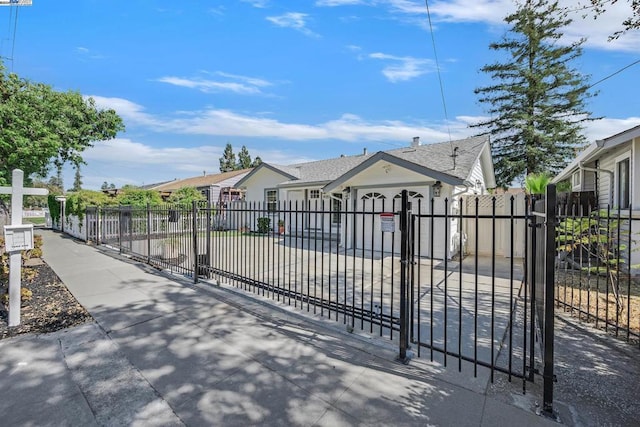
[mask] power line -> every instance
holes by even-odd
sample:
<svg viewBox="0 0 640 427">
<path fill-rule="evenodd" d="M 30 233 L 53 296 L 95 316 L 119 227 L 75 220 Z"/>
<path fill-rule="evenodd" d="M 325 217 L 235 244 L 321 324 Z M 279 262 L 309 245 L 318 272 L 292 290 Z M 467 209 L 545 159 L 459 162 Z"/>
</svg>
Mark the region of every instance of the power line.
<svg viewBox="0 0 640 427">
<path fill-rule="evenodd" d="M 632 63 L 627 65 L 624 67 L 612 73 L 592 84 L 587 88 L 589 89 L 600 83 L 601 83 L 616 75 L 629 68 L 639 63 L 640 63 L 640 58 Z"/>
<path fill-rule="evenodd" d="M 453 146 L 448 116 L 445 97 L 443 83 L 438 59 L 435 39 L 428 0 L 425 0 L 425 3 L 427 11 L 428 20 L 432 42 L 433 49 L 439 83 L 440 90 L 444 113 L 449 139 L 452 151 L 452 156 L 455 156 L 455 153 Z"/>
</svg>

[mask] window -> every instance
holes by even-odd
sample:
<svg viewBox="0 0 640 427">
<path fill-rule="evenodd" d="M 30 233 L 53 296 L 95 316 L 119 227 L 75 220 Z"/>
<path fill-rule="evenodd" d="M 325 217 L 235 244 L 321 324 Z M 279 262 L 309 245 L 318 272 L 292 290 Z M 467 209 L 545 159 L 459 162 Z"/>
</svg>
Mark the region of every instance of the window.
<svg viewBox="0 0 640 427">
<path fill-rule="evenodd" d="M 581 170 L 577 170 L 579 171 L 574 172 L 572 176 L 572 186 L 574 190 L 579 190 L 581 185 Z"/>
<path fill-rule="evenodd" d="M 408 198 L 423 198 L 423 196 L 422 194 L 415 191 L 408 191 Z M 402 193 L 398 193 L 395 197 L 394 195 L 394 199 L 401 199 L 402 195 Z"/>
<path fill-rule="evenodd" d="M 617 198 L 616 202 L 618 209 L 628 209 L 630 206 L 630 161 L 629 157 L 617 162 L 616 172 L 617 174 Z"/>
<path fill-rule="evenodd" d="M 309 199 L 319 199 L 320 197 L 320 190 L 318 189 L 311 189 L 313 190 L 309 190 Z"/>
<path fill-rule="evenodd" d="M 341 222 L 342 197 L 342 194 L 334 194 L 334 196 L 338 197 L 338 199 L 334 198 L 331 199 L 332 221 L 333 224 L 340 224 Z"/>
<path fill-rule="evenodd" d="M 267 210 L 270 212 L 275 212 L 277 209 L 277 190 L 266 190 L 265 193 L 265 198 Z"/>
<path fill-rule="evenodd" d="M 386 199 L 386 198 L 383 194 L 376 192 L 372 192 L 366 194 L 361 197 L 362 200 L 372 200 L 370 199 L 377 200 Z"/>
</svg>

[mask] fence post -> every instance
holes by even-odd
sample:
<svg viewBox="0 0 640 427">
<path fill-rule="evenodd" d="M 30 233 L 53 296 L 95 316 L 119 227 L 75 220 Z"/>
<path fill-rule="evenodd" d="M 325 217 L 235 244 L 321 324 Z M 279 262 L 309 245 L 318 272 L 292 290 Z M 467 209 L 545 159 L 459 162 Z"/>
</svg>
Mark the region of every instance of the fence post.
<svg viewBox="0 0 640 427">
<path fill-rule="evenodd" d="M 198 255 L 198 241 L 197 237 L 198 233 L 197 220 L 197 201 L 193 200 L 192 203 L 192 222 L 193 244 L 193 248 L 194 260 L 193 267 L 194 265 L 193 276 L 193 284 L 198 283 L 199 264 Z"/>
<path fill-rule="evenodd" d="M 399 360 L 404 363 L 408 363 L 407 350 L 408 346 L 408 329 L 409 323 L 407 318 L 408 312 L 407 307 L 408 297 L 407 299 L 408 271 L 410 264 L 408 257 L 409 253 L 410 236 L 409 231 L 409 215 L 408 190 L 402 190 L 400 220 L 401 242 L 401 266 L 400 289 L 400 325 L 399 348 Z"/>
<path fill-rule="evenodd" d="M 118 205 L 118 240 L 119 254 L 122 254 L 122 237 L 123 229 L 122 231 L 123 225 L 123 220 L 122 222 L 123 214 L 122 205 Z"/>
<path fill-rule="evenodd" d="M 151 265 L 151 219 L 150 204 L 148 201 L 146 208 L 146 212 L 147 232 L 147 263 Z"/>
<path fill-rule="evenodd" d="M 543 380 L 543 410 L 545 415 L 549 416 L 553 416 L 553 384 L 555 380 L 554 369 L 554 320 L 555 298 L 555 251 L 556 245 L 555 238 L 556 216 L 556 188 L 555 184 L 548 184 L 546 191 L 545 216 L 545 290 L 544 355 Z"/>
</svg>

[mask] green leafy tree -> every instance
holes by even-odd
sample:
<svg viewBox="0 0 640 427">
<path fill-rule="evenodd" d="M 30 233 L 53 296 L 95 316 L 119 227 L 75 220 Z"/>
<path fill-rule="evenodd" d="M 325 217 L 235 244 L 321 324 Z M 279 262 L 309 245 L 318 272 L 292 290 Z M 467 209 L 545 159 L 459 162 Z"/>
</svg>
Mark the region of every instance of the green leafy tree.
<svg viewBox="0 0 640 427">
<path fill-rule="evenodd" d="M 124 186 L 120 194 L 116 198 L 117 203 L 121 205 L 130 205 L 136 207 L 142 207 L 148 204 L 153 205 L 158 205 L 163 203 L 162 199 L 158 191 L 152 190 L 146 190 L 131 186 Z"/>
<path fill-rule="evenodd" d="M 114 110 L 103 110 L 96 107 L 93 98 L 85 98 L 78 92 L 58 92 L 45 84 L 31 82 L 5 70 L 4 66 L 0 63 L 0 144 L 0 183 L 4 184 L 10 180 L 11 171 L 16 168 L 23 169 L 26 178 L 33 174 L 46 175 L 49 167 L 52 163 L 60 167 L 67 162 L 78 164 L 83 162 L 81 153 L 95 142 L 114 138 L 118 132 L 125 129 L 121 119 Z"/>
<path fill-rule="evenodd" d="M 236 157 L 233 151 L 233 146 L 229 143 L 227 143 L 222 157 L 219 159 L 220 165 L 220 171 L 222 173 L 231 171 L 236 170 Z"/>
<path fill-rule="evenodd" d="M 27 184 L 33 175 L 46 176 L 52 163 L 60 170 L 65 162 L 82 163 L 81 152 L 95 142 L 114 138 L 119 131 L 124 130 L 121 118 L 112 110 L 103 110 L 96 107 L 93 98 L 85 98 L 78 92 L 57 92 L 46 84 L 31 82 L 5 70 L 4 65 L 0 63 L 0 186 L 10 182 L 12 170 L 17 168 L 23 170 Z M 7 206 L 0 197 L 0 223 L 7 221 Z M 62 187 L 61 171 L 58 177 L 58 184 Z"/>
<path fill-rule="evenodd" d="M 243 145 L 238 155 L 238 157 L 237 170 L 250 168 L 252 163 L 251 157 L 246 147 L 246 146 Z"/>
<path fill-rule="evenodd" d="M 497 185 L 507 187 L 516 179 L 530 174 L 559 171 L 574 154 L 575 148 L 583 146 L 586 141 L 582 132 L 582 124 L 588 120 L 593 120 L 585 108 L 585 100 L 592 96 L 588 89 L 587 78 L 570 66 L 571 62 L 581 56 L 584 38 L 568 45 L 557 43 L 562 36 L 562 29 L 571 23 L 565 11 L 559 7 L 558 3 L 545 0 L 526 0 L 516 11 L 504 20 L 511 25 L 509 33 L 500 41 L 490 45 L 491 50 L 506 53 L 507 60 L 484 66 L 481 70 L 491 77 L 493 83 L 475 90 L 480 102 L 488 106 L 488 112 L 491 118 L 475 125 L 492 135 L 492 150 L 495 162 Z"/>
<path fill-rule="evenodd" d="M 171 203 L 185 205 L 191 205 L 193 201 L 203 201 L 206 199 L 200 191 L 193 187 L 183 187 L 171 193 L 168 201 Z"/>
<path fill-rule="evenodd" d="M 631 7 L 631 15 L 624 19 L 622 23 L 622 29 L 615 32 L 609 37 L 609 40 L 613 40 L 630 31 L 640 29 L 640 0 L 628 0 L 627 3 L 629 3 Z M 618 2 L 618 0 L 589 0 L 590 6 L 585 7 L 586 12 L 583 17 L 592 16 L 595 20 L 601 15 L 606 12 L 608 6 L 612 5 Z"/>
<path fill-rule="evenodd" d="M 116 204 L 115 200 L 107 195 L 100 191 L 86 190 L 80 190 L 76 192 L 68 193 L 66 197 L 65 208 L 65 216 L 69 216 L 71 215 L 76 216 L 81 220 L 83 219 L 86 211 L 86 208 L 90 206 L 107 206 Z"/>
</svg>

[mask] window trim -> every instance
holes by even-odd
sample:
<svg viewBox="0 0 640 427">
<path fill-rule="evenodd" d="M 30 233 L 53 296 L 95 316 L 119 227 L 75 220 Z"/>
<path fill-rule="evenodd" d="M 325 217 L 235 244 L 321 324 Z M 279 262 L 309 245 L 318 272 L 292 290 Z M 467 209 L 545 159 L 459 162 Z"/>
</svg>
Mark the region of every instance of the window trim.
<svg viewBox="0 0 640 427">
<path fill-rule="evenodd" d="M 575 191 L 580 191 L 582 187 L 582 169 L 578 169 L 572 174 L 571 178 L 572 190 Z"/>
<path fill-rule="evenodd" d="M 627 152 L 615 158 L 614 179 L 614 206 L 620 210 L 628 210 L 632 204 L 631 196 L 631 152 Z M 626 202 L 623 206 L 621 202 L 621 197 L 622 193 L 621 188 L 620 165 L 626 162 L 627 166 L 626 175 L 626 186 L 625 190 L 626 196 Z"/>
<path fill-rule="evenodd" d="M 268 213 L 269 212 L 276 212 L 278 207 L 278 190 L 273 188 L 265 188 L 264 193 L 265 207 Z M 275 198 L 272 200 L 269 199 L 269 194 L 274 194 Z"/>
</svg>

